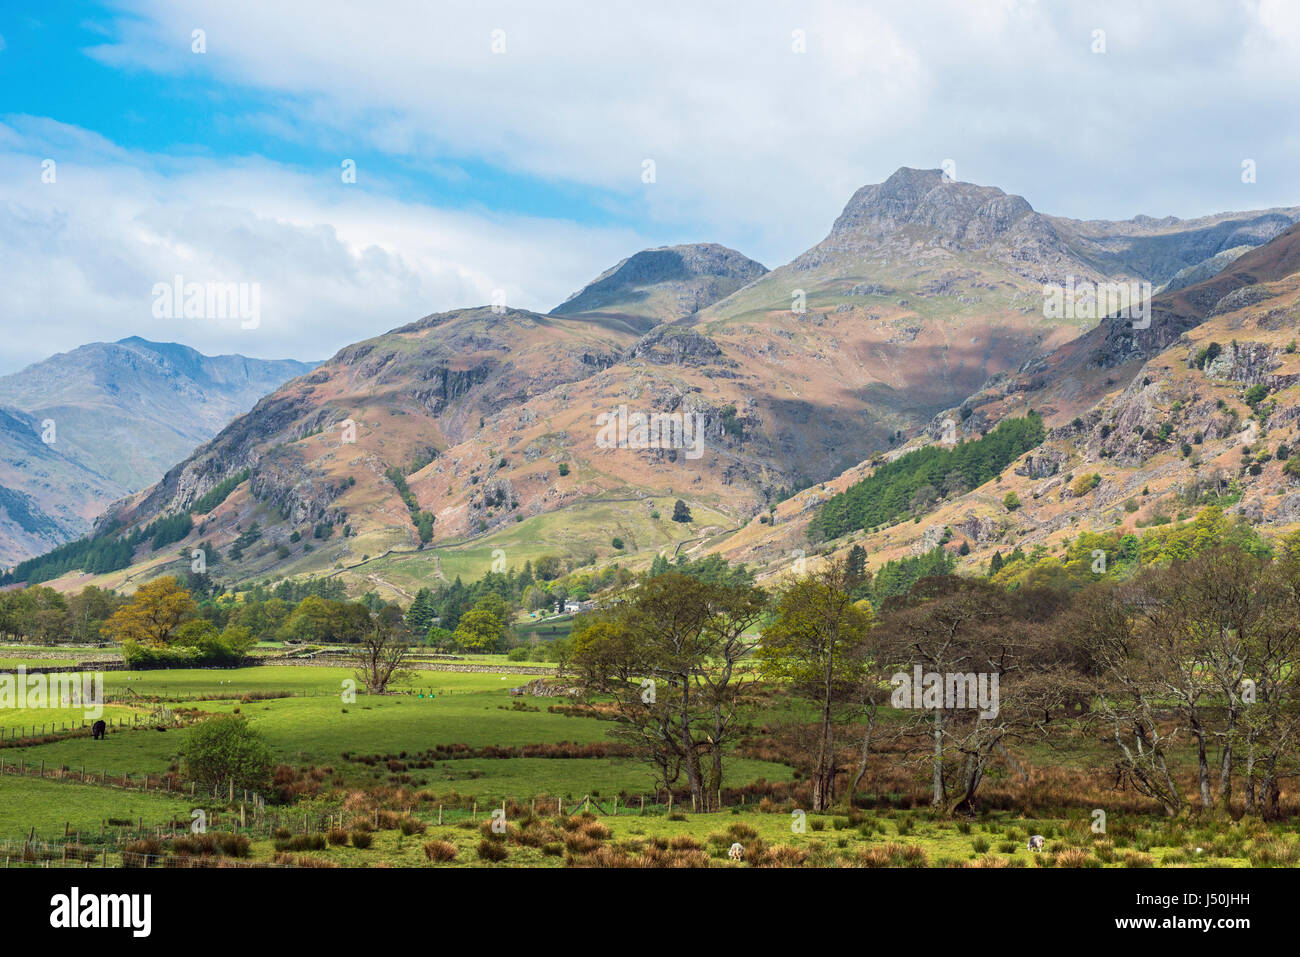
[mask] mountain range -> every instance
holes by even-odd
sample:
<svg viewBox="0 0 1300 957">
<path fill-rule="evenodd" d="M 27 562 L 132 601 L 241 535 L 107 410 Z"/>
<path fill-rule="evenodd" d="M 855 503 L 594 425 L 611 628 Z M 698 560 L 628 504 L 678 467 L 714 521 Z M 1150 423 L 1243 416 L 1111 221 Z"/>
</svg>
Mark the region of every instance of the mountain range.
<svg viewBox="0 0 1300 957">
<path fill-rule="evenodd" d="M 921 552 L 942 540 L 967 544 L 963 560 L 976 564 L 1015 542 L 1056 544 L 1081 522 L 1110 527 L 1163 515 L 1199 470 L 1223 465 L 1238 441 L 1220 401 L 1246 420 L 1245 389 L 1263 382 L 1282 409 L 1266 428 L 1290 421 L 1292 298 L 1296 208 L 1178 218 L 1084 221 L 1048 216 L 1000 189 L 951 181 L 939 171 L 905 169 L 854 194 L 822 243 L 772 271 L 733 250 L 709 243 L 646 250 L 620 261 L 547 314 L 485 306 L 439 313 L 345 348 L 313 370 L 283 382 L 192 450 L 176 456 L 158 482 L 114 503 L 95 524 L 99 535 L 118 535 L 185 512 L 195 517 L 184 547 L 207 541 L 221 558 L 216 576 L 230 582 L 309 574 L 341 576 L 350 588 L 407 598 L 422 584 L 555 555 L 572 564 L 646 563 L 656 554 L 719 552 L 773 572 L 812 547 L 829 552 L 862 542 L 875 561 Z M 809 541 L 810 522 L 830 496 L 912 449 L 939 442 L 950 422 L 968 439 L 1032 408 L 1046 420 L 1048 441 L 982 488 L 945 491 L 926 511 L 888 529 L 862 530 L 832 542 Z M 597 441 L 596 416 L 620 408 L 693 417 L 704 431 L 706 452 L 696 460 L 673 448 L 612 448 Z M 1154 290 L 1149 329 L 1085 308 L 1067 318 L 1044 309 L 1045 286 L 1086 290 L 1103 283 L 1149 283 Z M 58 587 L 130 586 L 176 566 L 178 550 L 144 545 L 116 572 L 64 575 Z M 1277 459 L 1237 483 L 1275 480 L 1272 494 L 1243 492 L 1236 506 L 1279 515 Z M 1102 477 L 1080 502 L 1067 479 L 1083 468 Z M 1175 437 L 1199 433 L 1196 467 Z M 1207 336 L 1220 345 L 1211 362 L 1195 360 Z M 672 521 L 677 499 L 690 506 L 692 522 Z M 1009 513 L 1001 502 L 1014 489 L 1025 505 Z"/>
<path fill-rule="evenodd" d="M 316 363 L 285 360 L 270 361 L 235 355 L 208 357 L 186 346 L 131 337 L 114 343 L 95 342 L 55 356 L 0 379 L 0 564 L 9 565 L 89 532 L 93 519 L 114 501 L 157 481 L 167 469 L 284 381 L 310 371 Z"/>
</svg>

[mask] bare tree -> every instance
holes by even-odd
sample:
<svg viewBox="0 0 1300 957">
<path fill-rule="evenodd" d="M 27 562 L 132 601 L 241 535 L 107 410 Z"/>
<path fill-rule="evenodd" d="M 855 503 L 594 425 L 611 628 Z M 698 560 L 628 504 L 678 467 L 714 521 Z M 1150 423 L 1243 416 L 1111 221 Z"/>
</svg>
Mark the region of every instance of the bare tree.
<svg viewBox="0 0 1300 957">
<path fill-rule="evenodd" d="M 399 668 L 410 650 L 402 639 L 404 627 L 401 609 L 394 605 L 389 605 L 369 614 L 368 619 L 361 628 L 356 646 L 351 650 L 351 656 L 357 667 L 354 677 L 364 685 L 368 694 L 383 694 L 391 683 L 405 675 Z"/>
<path fill-rule="evenodd" d="M 914 722 L 926 728 L 931 772 L 931 804 L 950 813 L 975 811 L 978 791 L 995 756 L 1008 755 L 1008 743 L 1046 734 L 1046 725 L 1077 694 L 1078 674 L 1057 659 L 1051 638 L 1062 603 L 1045 589 L 1030 589 L 1034 594 L 1011 595 L 992 584 L 951 577 L 923 579 L 904 597 L 884 604 L 880 626 L 884 646 L 891 649 L 889 660 L 905 667 L 893 679 L 896 694 L 908 692 L 905 706 L 914 710 Z M 919 702 L 911 691 L 915 670 L 921 671 L 926 689 Z"/>
<path fill-rule="evenodd" d="M 1117 779 L 1158 802 L 1168 816 L 1175 816 L 1184 806 L 1184 798 L 1169 769 L 1168 751 L 1177 745 L 1178 729 L 1159 719 L 1158 709 L 1164 687 L 1159 668 L 1153 659 L 1149 637 L 1137 622 L 1137 612 L 1149 599 L 1139 587 L 1099 585 L 1085 591 L 1078 600 L 1069 627 L 1097 666 L 1095 715 L 1105 723 L 1120 755 L 1116 765 Z"/>
</svg>

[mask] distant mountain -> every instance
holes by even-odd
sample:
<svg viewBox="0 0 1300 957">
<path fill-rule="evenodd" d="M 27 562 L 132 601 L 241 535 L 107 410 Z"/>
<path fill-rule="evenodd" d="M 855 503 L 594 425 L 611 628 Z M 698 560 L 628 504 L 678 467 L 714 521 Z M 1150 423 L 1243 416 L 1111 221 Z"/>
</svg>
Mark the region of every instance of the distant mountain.
<svg viewBox="0 0 1300 957">
<path fill-rule="evenodd" d="M 721 299 L 766 273 L 766 267 L 727 247 L 706 243 L 647 249 L 622 260 L 552 310 L 551 315 L 597 317 L 626 323 L 629 329 L 644 333 L 659 323 L 681 320 Z"/>
<path fill-rule="evenodd" d="M 747 560 L 773 563 L 809 545 L 790 513 L 927 435 L 937 414 L 960 409 L 966 432 L 993 424 L 1016 406 L 1016 387 L 1037 395 L 1050 428 L 1093 405 L 1141 364 L 1215 308 L 1206 281 L 1159 296 L 1151 331 L 1126 330 L 1095 317 L 1063 318 L 1044 310 L 1044 284 L 1076 280 L 1161 282 L 1233 249 L 1267 242 L 1300 218 L 1300 209 L 1224 214 L 1192 220 L 1079 221 L 1047 216 L 998 188 L 946 181 L 939 171 L 901 169 L 883 183 L 857 190 L 823 242 L 774 271 L 713 243 L 645 250 L 621 260 L 548 314 L 480 307 L 439 313 L 343 349 L 313 372 L 280 386 L 168 470 L 159 482 L 116 504 L 96 524 L 106 536 L 188 511 L 195 527 L 175 548 L 140 544 L 126 569 L 61 578 L 61 587 L 130 585 L 177 567 L 177 550 L 206 540 L 219 552 L 219 579 L 232 583 L 275 576 L 337 575 L 353 591 L 373 590 L 406 600 L 422 585 L 554 555 L 576 566 L 599 562 L 644 563 L 660 551 L 732 549 Z M 699 417 L 705 442 L 702 456 L 600 440 L 596 417 L 618 410 Z M 1022 382 L 1040 363 L 1077 363 L 1084 381 L 1060 377 L 1077 395 L 1048 398 L 1051 380 Z M 1246 283 L 1253 258 L 1278 243 L 1236 258 L 1208 283 Z M 693 523 L 670 520 L 678 497 L 691 507 Z M 757 522 L 775 505 L 779 523 Z"/>
<path fill-rule="evenodd" d="M 166 470 L 262 396 L 292 378 L 312 370 L 316 364 L 291 360 L 264 360 L 235 355 L 209 357 L 185 346 L 132 337 L 113 343 L 92 343 L 55 356 L 0 379 L 0 564 L 10 564 L 86 533 L 92 521 L 109 503 L 156 481 Z"/>
</svg>

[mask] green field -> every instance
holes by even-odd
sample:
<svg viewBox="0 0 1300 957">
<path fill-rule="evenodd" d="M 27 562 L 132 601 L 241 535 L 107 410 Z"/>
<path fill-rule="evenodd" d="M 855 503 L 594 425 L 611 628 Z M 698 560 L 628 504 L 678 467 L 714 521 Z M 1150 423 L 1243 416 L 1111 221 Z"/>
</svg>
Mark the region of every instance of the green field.
<svg viewBox="0 0 1300 957">
<path fill-rule="evenodd" d="M 417 672 L 384 697 L 358 694 L 354 703 L 344 704 L 340 693 L 352 669 L 326 666 L 266 666 L 229 670 L 173 670 L 106 673 L 106 695 L 119 702 L 105 706 L 105 719 L 143 720 L 160 703 L 212 713 L 240 712 L 264 735 L 278 762 L 298 768 L 325 767 L 347 788 L 392 784 L 387 759 L 415 755 L 440 745 L 462 745 L 471 748 L 603 743 L 611 725 L 601 720 L 555 714 L 546 709 L 557 699 L 533 699 L 527 710 L 517 710 L 508 689 L 535 676 L 512 673 Z M 629 758 L 533 757 L 501 758 L 471 756 L 428 762 L 430 766 L 405 770 L 401 784 L 489 800 L 526 800 L 537 794 L 568 795 L 642 793 L 653 788 L 649 768 Z M 176 767 L 184 729 L 160 731 L 144 725 L 112 730 L 103 742 L 84 736 L 3 748 L 6 765 L 85 768 L 90 775 L 160 775 Z M 13 813 L 0 821 L 0 838 L 11 838 L 52 821 L 114 817 L 170 815 L 176 804 L 160 796 L 156 805 L 142 803 L 140 814 L 122 812 L 122 797 L 136 792 L 54 781 L 33 781 L 6 775 L 0 778 L 0 797 Z M 756 779 L 790 780 L 790 768 L 769 762 L 735 758 L 728 766 L 728 784 L 740 785 Z M 0 726 L 29 727 L 33 721 L 79 723 L 83 713 L 72 709 L 10 710 L 0 712 Z M 76 797 L 67 810 L 49 806 L 51 795 Z M 240 701 L 249 692 L 286 694 L 263 700 Z M 383 759 L 369 765 L 354 758 L 374 756 Z M 26 805 L 43 804 L 40 815 Z"/>
<path fill-rule="evenodd" d="M 223 802 L 159 789 L 167 772 L 176 770 L 185 729 L 153 727 L 146 719 L 159 705 L 214 714 L 239 712 L 261 733 L 290 780 L 320 782 L 294 804 L 270 803 L 269 816 L 249 823 L 253 862 L 292 861 L 307 857 L 344 866 L 391 865 L 430 866 L 423 847 L 434 839 L 455 845 L 456 859 L 435 866 L 562 866 L 566 864 L 735 865 L 725 856 L 732 843 L 742 843 L 749 863 L 821 866 L 1113 866 L 1117 867 L 1293 865 L 1300 862 L 1300 841 L 1294 828 L 1251 820 L 1164 820 L 1154 813 L 1114 806 L 1110 834 L 1092 834 L 1086 809 L 1067 800 L 1059 818 L 991 809 L 974 820 L 944 819 L 897 793 L 866 795 L 874 809 L 806 816 L 799 831 L 792 799 L 747 797 L 723 814 L 666 814 L 648 766 L 630 757 L 605 754 L 611 722 L 563 713 L 565 698 L 512 698 L 508 689 L 527 680 L 494 655 L 492 672 L 416 672 L 386 696 L 340 696 L 351 668 L 314 665 L 106 673 L 106 717 L 116 725 L 103 742 L 81 735 L 0 747 L 0 840 L 20 840 L 34 829 L 40 838 L 60 840 L 65 828 L 94 835 L 105 820 L 142 821 L 146 828 L 187 820 L 194 806 L 224 812 Z M 376 828 L 369 848 L 345 845 L 283 853 L 272 833 L 275 815 L 345 819 L 350 832 L 383 808 L 413 816 L 417 833 L 402 834 L 392 822 Z M 725 786 L 736 791 L 752 784 L 758 796 L 796 782 L 789 765 L 733 753 L 726 761 Z M 1022 748 L 1020 758 L 1037 767 L 1098 767 L 1107 753 L 1093 735 L 1078 735 L 1062 749 Z M 811 720 L 806 703 L 778 694 L 747 716 L 755 725 Z M 0 726 L 10 730 L 35 723 L 80 723 L 79 709 L 0 710 Z M 504 837 L 482 832 L 485 816 L 507 799 L 512 829 Z M 599 822 L 554 817 L 557 798 L 571 812 L 590 796 Z M 94 781 L 104 774 L 139 784 L 148 775 L 149 792 Z M 1024 843 L 1035 832 L 1048 838 L 1044 854 L 1030 854 Z M 483 749 L 525 749 L 557 756 L 527 756 Z M 544 815 L 532 821 L 526 809 L 540 796 Z M 501 845 L 479 850 L 484 840 Z M 13 773 L 20 761 L 27 776 Z"/>
<path fill-rule="evenodd" d="M 187 820 L 196 804 L 186 798 L 159 793 L 17 776 L 7 773 L 0 780 L 0 841 L 24 837 L 34 828 L 38 838 L 61 837 L 67 824 L 73 831 L 98 832 L 102 822 L 109 818 L 144 822 L 145 826 L 158 825 L 173 819 Z"/>
</svg>

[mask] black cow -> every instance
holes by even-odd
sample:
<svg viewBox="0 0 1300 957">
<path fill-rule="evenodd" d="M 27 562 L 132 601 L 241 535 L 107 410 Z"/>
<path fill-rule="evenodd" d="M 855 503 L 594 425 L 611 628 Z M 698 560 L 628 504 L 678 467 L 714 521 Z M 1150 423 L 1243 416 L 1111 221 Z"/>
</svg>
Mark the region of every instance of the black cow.
<svg viewBox="0 0 1300 957">
<path fill-rule="evenodd" d="M 97 720 L 92 726 L 93 739 L 98 740 L 106 736 L 106 722 L 103 720 Z"/>
</svg>

